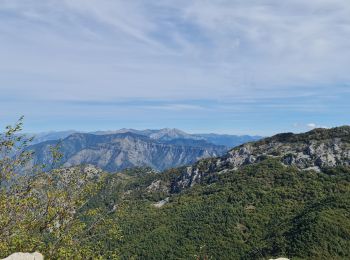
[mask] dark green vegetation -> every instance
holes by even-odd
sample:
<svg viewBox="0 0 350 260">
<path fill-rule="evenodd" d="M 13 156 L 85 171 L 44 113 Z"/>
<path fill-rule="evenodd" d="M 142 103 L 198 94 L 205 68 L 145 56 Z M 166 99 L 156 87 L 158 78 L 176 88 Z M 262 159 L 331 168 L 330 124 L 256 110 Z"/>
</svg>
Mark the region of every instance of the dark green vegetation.
<svg viewBox="0 0 350 260">
<path fill-rule="evenodd" d="M 116 220 L 120 225 L 123 235 L 121 240 L 105 247 L 118 248 L 121 258 L 152 259 L 164 259 L 164 255 L 169 259 L 194 259 L 199 255 L 215 259 L 265 259 L 269 257 L 287 256 L 293 259 L 348 259 L 350 255 L 350 169 L 342 167 L 328 170 L 323 173 L 308 171 L 301 171 L 295 168 L 282 166 L 277 159 L 268 159 L 256 165 L 249 165 L 238 171 L 218 175 L 214 182 L 212 178 L 178 194 L 170 195 L 169 203 L 158 209 L 153 204 L 169 195 L 156 191 L 147 191 L 147 187 L 160 175 L 147 171 L 143 174 L 124 173 L 110 176 L 106 190 L 114 192 L 103 192 L 95 201 L 94 206 L 110 202 L 117 203 L 121 209 Z M 176 173 L 172 172 L 169 177 Z"/>
<path fill-rule="evenodd" d="M 243 145 L 232 150 L 224 157 L 201 160 L 190 168 L 177 168 L 158 173 L 149 168 L 135 168 L 112 174 L 107 174 L 91 166 L 66 168 L 48 167 L 24 167 L 31 158 L 31 153 L 26 149 L 28 140 L 23 136 L 15 134 L 21 129 L 21 121 L 17 126 L 8 128 L 0 139 L 0 258 L 18 251 L 40 251 L 48 259 L 263 259 L 285 256 L 294 259 L 350 259 L 350 191 L 349 142 L 350 128 L 346 127 L 327 130 L 316 130 L 301 135 L 283 134 L 254 143 Z M 54 161 L 61 156 L 55 148 L 49 147 Z M 296 157 L 294 161 L 285 161 L 285 155 Z M 279 154 L 273 153 L 277 146 Z"/>
</svg>

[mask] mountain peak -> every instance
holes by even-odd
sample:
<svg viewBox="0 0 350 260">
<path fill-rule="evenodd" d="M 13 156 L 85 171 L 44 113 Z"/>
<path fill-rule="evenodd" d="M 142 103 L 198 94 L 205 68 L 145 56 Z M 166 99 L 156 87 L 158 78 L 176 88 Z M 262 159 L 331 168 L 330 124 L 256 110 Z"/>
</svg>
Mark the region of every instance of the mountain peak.
<svg viewBox="0 0 350 260">
<path fill-rule="evenodd" d="M 150 138 L 160 140 L 168 140 L 181 138 L 184 139 L 193 139 L 198 140 L 198 138 L 183 131 L 175 128 L 163 128 L 154 133 L 153 132 L 150 136 Z"/>
</svg>

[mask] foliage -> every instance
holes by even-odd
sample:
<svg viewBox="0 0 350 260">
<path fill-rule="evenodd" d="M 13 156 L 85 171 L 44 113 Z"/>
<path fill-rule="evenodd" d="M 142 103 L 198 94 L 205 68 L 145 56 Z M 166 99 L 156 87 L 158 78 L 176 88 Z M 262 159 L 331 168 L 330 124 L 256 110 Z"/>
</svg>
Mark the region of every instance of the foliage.
<svg viewBox="0 0 350 260">
<path fill-rule="evenodd" d="M 115 258 L 115 252 L 111 250 L 101 253 L 100 243 L 95 243 L 95 234 L 99 234 L 100 239 L 119 239 L 120 235 L 119 228 L 112 219 L 114 212 L 102 213 L 98 210 L 88 211 L 83 210 L 90 197 L 100 189 L 104 178 L 104 174 L 94 174 L 81 168 L 67 169 L 61 168 L 53 170 L 48 173 L 43 171 L 46 167 L 42 166 L 31 166 L 32 153 L 26 149 L 31 140 L 21 133 L 23 122 L 23 118 L 14 126 L 8 126 L 5 133 L 0 136 L 0 232 L 0 257 L 4 257 L 14 252 L 22 251 L 31 252 L 37 250 L 43 253 L 46 258 L 65 258 L 84 259 L 91 257 L 97 258 L 107 256 Z M 54 164 L 62 157 L 54 146 L 52 150 Z"/>
</svg>

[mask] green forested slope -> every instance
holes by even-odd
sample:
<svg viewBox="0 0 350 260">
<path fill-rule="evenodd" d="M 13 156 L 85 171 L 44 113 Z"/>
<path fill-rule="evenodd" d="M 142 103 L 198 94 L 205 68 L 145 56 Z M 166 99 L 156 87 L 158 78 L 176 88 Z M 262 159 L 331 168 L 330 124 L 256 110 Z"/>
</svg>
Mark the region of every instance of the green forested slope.
<svg viewBox="0 0 350 260">
<path fill-rule="evenodd" d="M 311 259 L 346 259 L 350 257 L 350 168 L 334 168 L 321 173 L 310 171 L 301 171 L 295 168 L 283 166 L 278 160 L 268 159 L 258 164 L 246 166 L 242 170 L 218 175 L 216 181 L 206 180 L 201 184 L 178 194 L 169 195 L 171 201 L 160 208 L 153 207 L 153 203 L 167 195 L 156 191 L 150 192 L 145 189 L 159 175 L 152 173 L 140 175 L 125 174 L 123 189 L 119 181 L 109 182 L 108 185 L 119 185 L 118 192 L 105 194 L 98 198 L 95 205 L 102 205 L 102 201 L 114 200 L 120 209 L 116 220 L 120 225 L 123 236 L 121 241 L 107 245 L 105 247 L 118 248 L 121 258 L 152 259 L 194 259 L 198 255 L 215 259 L 263 259 L 274 256 L 288 256 L 292 258 Z M 117 175 L 109 178 L 121 178 Z M 125 190 L 129 191 L 125 194 L 121 195 Z"/>
</svg>

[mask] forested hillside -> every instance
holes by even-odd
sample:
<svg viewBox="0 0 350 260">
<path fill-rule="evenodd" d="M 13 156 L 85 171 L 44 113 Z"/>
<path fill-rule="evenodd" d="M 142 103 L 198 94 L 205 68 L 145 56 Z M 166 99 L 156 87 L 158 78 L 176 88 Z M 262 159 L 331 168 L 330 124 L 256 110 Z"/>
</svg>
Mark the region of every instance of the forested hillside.
<svg viewBox="0 0 350 260">
<path fill-rule="evenodd" d="M 15 134 L 21 129 L 21 121 L 17 126 L 11 127 L 1 136 L 0 229 L 0 258 L 14 252 L 23 251 L 31 252 L 38 250 L 48 259 L 120 259 L 265 259 L 283 256 L 293 259 L 348 259 L 350 255 L 350 200 L 349 127 L 315 130 L 301 135 L 283 134 L 235 148 L 222 157 L 204 159 L 191 166 L 171 169 L 161 172 L 148 168 L 133 168 L 114 173 L 106 173 L 92 166 L 84 166 L 65 168 L 32 167 L 30 172 L 22 169 L 31 159 L 32 154 L 27 150 L 29 140 L 24 136 Z M 54 147 L 50 147 L 52 161 L 58 163 L 62 155 Z"/>
<path fill-rule="evenodd" d="M 293 259 L 345 259 L 350 257 L 350 169 L 346 167 L 338 167 L 320 172 L 299 170 L 292 166 L 285 167 L 277 159 L 267 159 L 255 165 L 246 166 L 237 171 L 229 171 L 214 178 L 206 178 L 200 184 L 176 194 L 169 194 L 165 185 L 172 177 L 173 171 L 161 176 L 146 170 L 142 173 L 127 172 L 110 176 L 105 189 L 91 204 L 92 208 L 117 203 L 121 209 L 116 219 L 123 233 L 122 239 L 106 246 L 106 248 L 118 248 L 121 258 L 152 259 L 162 259 L 165 255 L 170 259 L 195 259 L 198 255 L 215 259 L 266 259 L 270 257 L 287 256 Z"/>
</svg>

